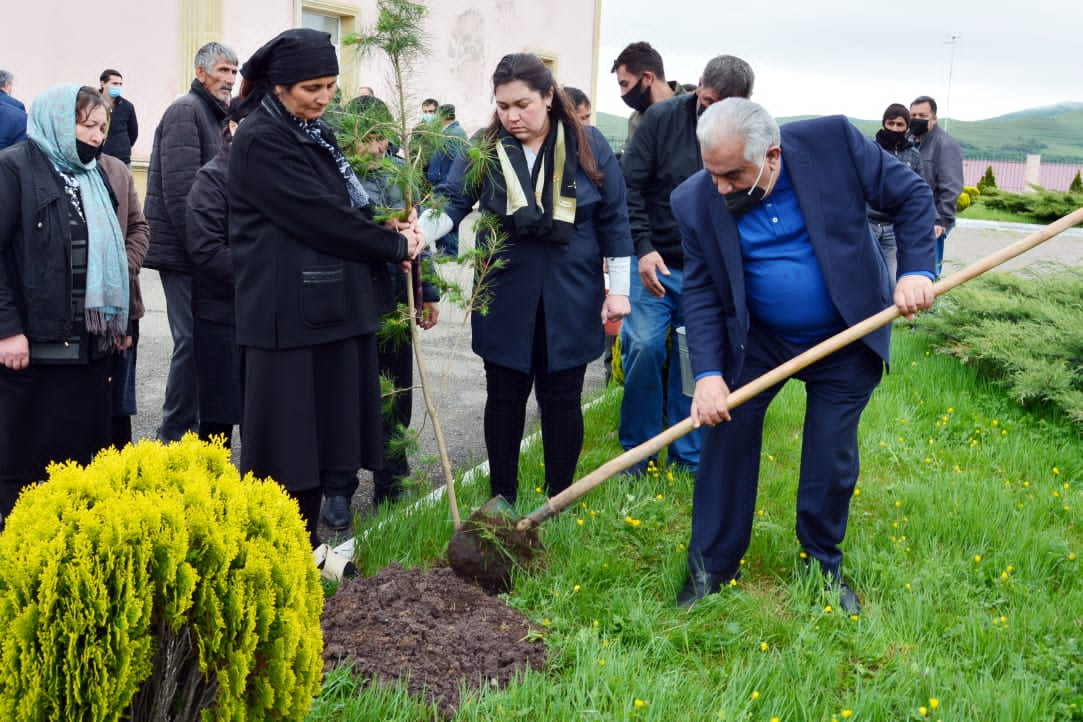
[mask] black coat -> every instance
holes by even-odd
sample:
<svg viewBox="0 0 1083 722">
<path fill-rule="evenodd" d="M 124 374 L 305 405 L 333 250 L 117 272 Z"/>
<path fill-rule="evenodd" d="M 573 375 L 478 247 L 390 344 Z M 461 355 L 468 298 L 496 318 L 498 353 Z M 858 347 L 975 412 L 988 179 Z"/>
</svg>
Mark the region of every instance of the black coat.
<svg viewBox="0 0 1083 722">
<path fill-rule="evenodd" d="M 300 348 L 372 333 L 377 329 L 382 303 L 389 293 L 386 263 L 404 260 L 409 253 L 405 237 L 372 221 L 368 213 L 352 207 L 343 179 L 330 154 L 298 128 L 269 97 L 240 126 L 230 152 L 229 171 L 230 238 L 235 276 L 237 343 L 268 349 Z M 335 145 L 333 132 L 326 126 L 322 137 Z"/>
<path fill-rule="evenodd" d="M 69 216 L 69 199 L 51 162 L 33 142 L 26 141 L 0 152 L 0 234 L 0 339 L 24 333 L 30 341 L 53 342 L 67 340 L 72 330 L 72 294 Z"/>
<path fill-rule="evenodd" d="M 138 137 L 138 124 L 134 106 L 131 102 L 122 97 L 118 97 L 113 100 L 113 107 L 110 115 L 108 135 L 102 147 L 102 152 L 114 156 L 127 164 L 131 163 L 131 150 Z"/>
<path fill-rule="evenodd" d="M 173 102 L 166 110 L 155 132 L 147 183 L 145 214 L 151 230 L 151 242 L 144 264 L 148 268 L 188 273 L 192 267 L 185 248 L 186 218 L 186 199 L 198 170 L 215 156 L 222 142 L 221 130 L 227 111 L 197 81 L 193 81 L 191 92 Z"/>
<path fill-rule="evenodd" d="M 234 322 L 234 283 L 232 259 L 229 241 L 229 211 L 227 185 L 229 146 L 224 144 L 218 155 L 198 171 L 187 199 L 187 216 L 186 247 L 193 264 L 192 273 L 192 309 L 194 317 L 232 326 Z"/>
<path fill-rule="evenodd" d="M 639 125 L 624 151 L 621 162 L 628 193 L 628 213 L 636 255 L 640 257 L 657 250 L 668 266 L 679 268 L 683 266 L 683 253 L 679 228 L 670 206 L 670 195 L 677 186 L 703 167 L 696 131 L 698 95 L 687 93 L 651 105 L 643 115 Z"/>
<path fill-rule="evenodd" d="M 602 257 L 626 257 L 633 253 L 627 215 L 625 187 L 618 162 L 598 129 L 587 127 L 587 138 L 604 180 L 600 187 L 595 185 L 580 166 L 575 182 L 577 204 L 574 234 L 567 245 L 538 242 L 509 242 L 501 252 L 505 266 L 489 270 L 484 281 L 490 300 L 488 312 L 472 311 L 472 343 L 474 352 L 489 362 L 526 373 L 531 370 L 535 322 L 539 304 L 544 304 L 548 371 L 555 372 L 585 365 L 602 354 L 605 333 L 600 316 L 605 297 Z M 481 210 L 503 216 L 506 212 L 506 191 L 498 173 L 490 173 L 477 187 L 466 180 L 470 155 L 464 153 L 454 160 L 447 184 L 438 189 L 448 200 L 446 211 L 457 227 L 477 201 Z M 484 248 L 491 243 L 485 233 L 478 233 L 478 248 Z"/>
</svg>

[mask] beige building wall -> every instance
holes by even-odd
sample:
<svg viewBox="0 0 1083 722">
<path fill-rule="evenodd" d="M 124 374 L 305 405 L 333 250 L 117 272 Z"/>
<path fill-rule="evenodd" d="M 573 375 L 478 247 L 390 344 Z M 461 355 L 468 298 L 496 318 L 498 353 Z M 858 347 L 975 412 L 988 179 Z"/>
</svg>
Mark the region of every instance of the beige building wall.
<svg viewBox="0 0 1083 722">
<path fill-rule="evenodd" d="M 253 51 L 283 29 L 301 26 L 304 10 L 340 20 L 342 34 L 373 25 L 377 12 L 377 0 L 86 0 L 20 0 L 5 7 L 5 20 L 0 25 L 0 67 L 15 73 L 14 95 L 29 106 L 37 92 L 59 82 L 80 82 L 97 87 L 99 72 L 108 67 L 117 68 L 125 77 L 125 94 L 136 106 L 141 133 L 132 155 L 137 167 L 149 158 L 155 128 L 167 104 L 186 91 L 194 75 L 192 60 L 198 46 L 216 39 L 235 49 L 242 63 Z M 421 99 L 430 96 L 456 105 L 460 122 L 470 132 L 488 123 L 492 113 L 491 72 L 505 53 L 528 51 L 544 56 L 556 71 L 558 82 L 578 86 L 593 97 L 600 0 L 430 0 L 427 28 L 430 55 L 414 69 L 409 85 L 412 96 L 407 107 L 418 115 Z M 348 50 L 343 52 L 341 80 L 345 97 L 352 97 L 359 85 L 370 85 L 385 99 L 391 94 L 386 64 L 379 58 L 358 59 Z"/>
</svg>

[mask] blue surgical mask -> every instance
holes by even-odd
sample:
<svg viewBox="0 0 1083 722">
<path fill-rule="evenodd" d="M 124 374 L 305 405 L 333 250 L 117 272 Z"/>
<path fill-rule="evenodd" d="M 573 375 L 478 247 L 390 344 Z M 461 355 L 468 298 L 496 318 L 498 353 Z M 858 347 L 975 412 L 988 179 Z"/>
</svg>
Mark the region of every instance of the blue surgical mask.
<svg viewBox="0 0 1083 722">
<path fill-rule="evenodd" d="M 107 92 L 110 97 L 115 99 L 122 95 L 122 87 L 114 85 L 108 87 Z"/>
<path fill-rule="evenodd" d="M 422 117 L 422 121 L 427 123 L 432 121 L 435 116 L 433 113 L 423 113 L 421 117 Z"/>
</svg>

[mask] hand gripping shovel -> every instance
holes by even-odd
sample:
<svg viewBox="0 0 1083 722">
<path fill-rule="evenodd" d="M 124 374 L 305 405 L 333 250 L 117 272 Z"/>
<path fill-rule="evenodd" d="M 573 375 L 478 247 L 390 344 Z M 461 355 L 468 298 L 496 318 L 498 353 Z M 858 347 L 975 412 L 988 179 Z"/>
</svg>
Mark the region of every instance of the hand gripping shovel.
<svg viewBox="0 0 1083 722">
<path fill-rule="evenodd" d="M 534 511 L 520 518 L 514 508 L 501 496 L 494 497 L 473 514 L 467 523 L 455 531 L 449 543 L 448 552 L 449 563 L 459 576 L 475 581 L 487 591 L 503 591 L 509 587 L 511 571 L 515 565 L 528 563 L 543 550 L 535 530 L 539 525 L 577 501 L 588 492 L 613 476 L 646 459 L 694 429 L 690 416 L 652 438 L 612 459 L 552 497 Z M 728 407 L 733 409 L 812 364 L 898 318 L 900 313 L 895 306 L 891 306 L 820 343 L 734 391 L 728 396 Z M 1083 222 L 1083 207 L 1016 242 L 934 283 L 934 294 L 938 296 L 1035 247 L 1065 230 Z"/>
</svg>

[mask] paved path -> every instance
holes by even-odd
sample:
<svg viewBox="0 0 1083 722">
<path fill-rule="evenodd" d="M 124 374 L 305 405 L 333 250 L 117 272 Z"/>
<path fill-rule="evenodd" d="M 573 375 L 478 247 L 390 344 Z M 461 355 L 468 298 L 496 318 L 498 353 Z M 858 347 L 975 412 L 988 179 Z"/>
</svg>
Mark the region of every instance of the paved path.
<svg viewBox="0 0 1083 722">
<path fill-rule="evenodd" d="M 463 312 L 444 303 L 438 327 L 422 334 L 422 344 L 453 468 L 459 469 L 484 460 L 485 454 L 482 424 L 484 397 L 484 373 L 480 359 L 471 352 L 468 323 Z M 142 323 L 137 382 L 139 414 L 133 421 L 133 433 L 138 438 L 153 437 L 158 424 L 171 344 L 166 320 L 164 299 L 157 273 L 147 270 L 141 275 L 147 314 Z M 948 237 L 945 266 L 949 270 L 960 268 L 1018 240 L 1038 228 L 1033 226 L 964 221 Z M 1039 269 L 1050 262 L 1083 265 L 1083 229 L 1072 229 L 1007 264 L 1008 269 Z M 436 459 L 436 447 L 430 422 L 420 429 L 418 458 Z M 587 373 L 585 395 L 589 397 L 602 388 L 604 373 L 600 360 L 591 364 Z M 354 506 L 358 509 L 366 509 L 371 489 L 366 472 Z M 470 279 L 467 269 L 455 266 L 441 266 L 441 273 L 453 275 L 463 285 Z M 425 416 L 420 392 L 415 394 L 415 429 Z M 423 465 L 435 481 L 440 484 L 438 464 Z M 536 424 L 536 409 L 531 403 L 528 416 L 528 426 Z"/>
</svg>

